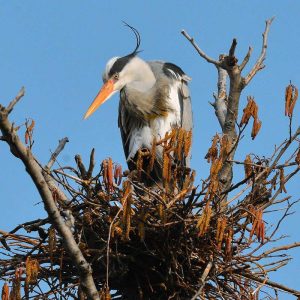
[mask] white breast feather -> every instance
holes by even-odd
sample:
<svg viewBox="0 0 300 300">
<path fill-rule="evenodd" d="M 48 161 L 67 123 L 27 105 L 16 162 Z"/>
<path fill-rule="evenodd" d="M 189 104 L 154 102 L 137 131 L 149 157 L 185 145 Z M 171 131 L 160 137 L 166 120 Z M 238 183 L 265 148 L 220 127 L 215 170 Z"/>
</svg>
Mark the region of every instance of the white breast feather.
<svg viewBox="0 0 300 300">
<path fill-rule="evenodd" d="M 129 146 L 129 154 L 127 160 L 134 158 L 137 151 L 141 148 L 146 148 L 150 149 L 152 147 L 152 143 L 154 136 L 158 140 L 163 139 L 167 133 L 175 126 L 181 126 L 181 119 L 180 104 L 178 96 L 178 90 L 180 83 L 176 82 L 171 86 L 169 95 L 168 99 L 168 106 L 172 108 L 173 111 L 168 113 L 167 117 L 159 117 L 154 119 L 150 122 L 150 126 L 145 126 L 141 128 L 134 129 L 131 134 Z M 157 157 L 162 158 L 162 147 L 158 147 Z"/>
</svg>

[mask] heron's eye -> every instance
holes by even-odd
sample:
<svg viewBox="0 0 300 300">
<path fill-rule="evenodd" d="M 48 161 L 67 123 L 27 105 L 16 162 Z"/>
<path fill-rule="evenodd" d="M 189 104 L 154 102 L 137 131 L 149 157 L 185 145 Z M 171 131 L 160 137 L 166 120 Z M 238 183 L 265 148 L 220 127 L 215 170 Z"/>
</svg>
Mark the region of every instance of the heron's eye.
<svg viewBox="0 0 300 300">
<path fill-rule="evenodd" d="M 117 80 L 119 79 L 119 73 L 115 73 L 113 76 L 114 79 Z"/>
</svg>

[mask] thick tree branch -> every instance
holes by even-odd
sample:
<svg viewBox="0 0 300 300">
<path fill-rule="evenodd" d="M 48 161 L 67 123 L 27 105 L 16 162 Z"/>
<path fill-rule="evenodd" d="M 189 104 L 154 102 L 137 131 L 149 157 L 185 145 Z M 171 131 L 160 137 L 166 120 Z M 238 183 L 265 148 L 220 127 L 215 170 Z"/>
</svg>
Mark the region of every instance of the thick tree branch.
<svg viewBox="0 0 300 300">
<path fill-rule="evenodd" d="M 237 119 L 239 110 L 239 104 L 241 93 L 244 88 L 251 80 L 259 70 L 263 68 L 262 64 L 266 55 L 267 39 L 270 26 L 274 18 L 266 21 L 266 27 L 263 36 L 263 44 L 261 53 L 256 63 L 253 68 L 245 78 L 242 77 L 241 72 L 248 62 L 253 49 L 250 47 L 241 65 L 237 65 L 237 60 L 235 56 L 235 52 L 238 40 L 234 39 L 233 40 L 227 55 L 220 56 L 220 60 L 216 61 L 205 54 L 194 41 L 195 40 L 183 30 L 182 33 L 191 43 L 202 58 L 203 58 L 208 62 L 214 64 L 218 70 L 218 87 L 221 81 L 226 90 L 226 85 L 224 85 L 225 75 L 225 70 L 229 76 L 230 82 L 229 93 L 227 99 L 227 103 L 225 103 L 223 99 L 218 96 L 215 103 L 211 104 L 214 106 L 216 114 L 222 129 L 223 134 L 226 135 L 231 146 L 231 149 L 226 160 L 224 162 L 221 170 L 219 173 L 219 179 L 222 185 L 222 192 L 223 192 L 229 189 L 233 178 L 232 169 L 232 163 L 238 143 L 238 136 L 236 130 Z"/>
<path fill-rule="evenodd" d="M 14 106 L 21 98 L 24 94 L 24 90 L 23 88 L 16 98 L 11 102 L 7 108 L 0 106 L 0 129 L 4 137 L 7 137 L 7 142 L 18 158 L 20 158 L 25 166 L 28 173 L 31 177 L 44 203 L 45 210 L 46 210 L 52 223 L 55 227 L 63 239 L 66 250 L 74 263 L 78 269 L 82 288 L 88 297 L 88 299 L 98 300 L 100 299 L 92 276 L 92 271 L 90 266 L 85 259 L 78 246 L 69 227 L 65 223 L 57 207 L 52 193 L 43 175 L 43 170 L 34 157 L 30 149 L 25 147 L 19 138 L 11 123 L 9 122 L 8 117 Z"/>
<path fill-rule="evenodd" d="M 215 108 L 215 113 L 222 129 L 223 130 L 224 128 L 225 120 L 227 112 L 227 78 L 228 74 L 226 70 L 218 66 L 217 68 L 218 72 L 218 83 L 217 85 L 218 89 L 218 93 L 213 95 L 214 96 L 215 102 L 210 104 Z M 220 60 L 222 60 L 224 56 L 225 55 L 220 55 Z"/>
</svg>

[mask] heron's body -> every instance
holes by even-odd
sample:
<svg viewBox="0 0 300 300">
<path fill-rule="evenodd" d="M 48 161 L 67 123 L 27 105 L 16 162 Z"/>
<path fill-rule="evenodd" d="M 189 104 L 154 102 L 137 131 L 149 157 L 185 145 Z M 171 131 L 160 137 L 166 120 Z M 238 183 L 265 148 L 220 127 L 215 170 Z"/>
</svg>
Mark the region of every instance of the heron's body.
<svg viewBox="0 0 300 300">
<path fill-rule="evenodd" d="M 171 63 L 167 63 L 159 61 L 146 62 L 137 56 L 140 39 L 138 32 L 132 27 L 128 25 L 133 31 L 137 39 L 137 45 L 134 51 L 129 55 L 122 57 L 115 57 L 109 60 L 106 66 L 103 76 L 104 85 L 87 111 L 85 118 L 89 117 L 98 107 L 118 91 L 120 91 L 119 116 L 118 121 L 121 133 L 125 155 L 128 163 L 129 169 L 134 169 L 138 151 L 142 148 L 146 148 L 150 150 L 154 139 L 158 141 L 164 138 L 167 132 L 171 131 L 175 127 L 180 127 L 189 132 L 192 128 L 192 117 L 191 102 L 187 83 L 190 79 L 179 67 Z M 163 147 L 159 146 L 156 149 L 155 173 L 158 174 L 161 167 Z M 190 155 L 186 155 L 183 163 L 184 167 L 189 165 Z"/>
<path fill-rule="evenodd" d="M 150 88 L 149 84 L 147 90 L 140 90 L 138 86 L 142 86 L 146 78 L 152 78 L 152 75 L 145 76 L 141 82 L 136 82 L 132 85 L 127 85 L 121 90 L 119 108 L 119 125 L 122 137 L 125 155 L 128 162 L 134 158 L 138 150 L 142 148 L 146 148 L 151 149 L 154 137 L 157 141 L 164 138 L 166 133 L 175 127 L 182 127 L 188 131 L 192 129 L 192 118 L 191 105 L 187 83 L 189 79 L 180 68 L 172 64 L 157 61 L 151 62 L 145 62 L 136 57 L 141 63 L 145 64 L 145 72 L 151 72 L 155 79 Z M 160 147 L 158 147 L 157 157 L 161 159 Z"/>
</svg>

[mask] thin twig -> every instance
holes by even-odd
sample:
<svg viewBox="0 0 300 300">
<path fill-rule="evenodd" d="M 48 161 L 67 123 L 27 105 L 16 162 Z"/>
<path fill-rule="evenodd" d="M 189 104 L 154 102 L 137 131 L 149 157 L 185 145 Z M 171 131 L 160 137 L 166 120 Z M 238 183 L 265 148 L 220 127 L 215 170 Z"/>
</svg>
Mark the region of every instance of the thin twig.
<svg viewBox="0 0 300 300">
<path fill-rule="evenodd" d="M 45 168 L 49 170 L 51 169 L 57 158 L 60 153 L 64 148 L 67 142 L 69 142 L 68 138 L 66 137 L 60 140 L 59 139 L 59 144 L 56 149 L 51 155 L 51 157 L 48 163 Z"/>
<path fill-rule="evenodd" d="M 213 265 L 213 262 L 211 261 L 209 261 L 200 279 L 200 287 L 197 292 L 192 298 L 191 300 L 196 300 L 197 298 L 201 293 L 205 284 L 206 280 L 207 277 Z"/>
<path fill-rule="evenodd" d="M 10 114 L 14 107 L 18 102 L 25 94 L 25 89 L 26 88 L 22 87 L 17 95 L 9 104 L 6 109 L 7 113 Z"/>
<path fill-rule="evenodd" d="M 300 291 L 299 291 L 289 288 L 288 287 L 273 281 L 267 280 L 265 282 L 265 278 L 261 278 L 245 272 L 240 273 L 242 274 L 236 274 L 238 275 L 255 281 L 260 283 L 264 283 L 264 284 L 276 289 L 278 289 L 287 292 L 296 296 L 300 296 Z"/>
<path fill-rule="evenodd" d="M 266 25 L 265 30 L 263 34 L 263 40 L 261 53 L 257 61 L 249 73 L 244 79 L 244 84 L 246 85 L 250 84 L 249 83 L 253 78 L 257 72 L 263 68 L 264 68 L 263 61 L 265 60 L 266 56 L 267 43 L 269 30 L 272 23 L 274 19 L 274 17 L 266 21 Z"/>
<path fill-rule="evenodd" d="M 249 60 L 252 53 L 253 49 L 252 47 L 249 47 L 248 51 L 243 61 L 240 66 L 240 70 L 243 71 L 243 70 L 247 64 Z"/>
<path fill-rule="evenodd" d="M 220 66 L 220 63 L 217 61 L 211 58 L 202 50 L 200 48 L 195 42 L 193 38 L 184 30 L 182 30 L 181 33 L 192 45 L 196 50 L 202 58 L 203 58 L 208 62 L 214 64 L 216 66 Z"/>
</svg>

